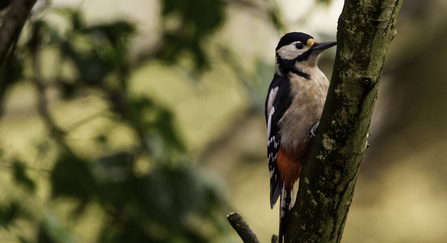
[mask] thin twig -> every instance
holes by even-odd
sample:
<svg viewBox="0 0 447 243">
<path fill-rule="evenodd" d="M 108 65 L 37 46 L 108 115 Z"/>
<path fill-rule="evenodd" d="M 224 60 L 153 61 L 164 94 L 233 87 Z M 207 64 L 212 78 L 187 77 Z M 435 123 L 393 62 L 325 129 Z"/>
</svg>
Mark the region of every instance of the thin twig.
<svg viewBox="0 0 447 243">
<path fill-rule="evenodd" d="M 227 215 L 227 219 L 238 234 L 241 238 L 244 243 L 259 243 L 259 241 L 256 236 L 252 231 L 239 213 L 235 212 L 234 212 Z"/>
<path fill-rule="evenodd" d="M 87 116 L 68 125 L 64 126 L 65 127 L 65 131 L 69 131 L 68 132 L 77 128 L 83 125 L 96 119 L 105 116 L 107 113 L 108 115 L 108 109 L 104 109 L 104 110 L 99 111 Z"/>
<path fill-rule="evenodd" d="M 40 71 L 41 69 L 39 57 L 39 43 L 33 43 L 36 44 L 32 47 L 32 51 L 33 57 L 32 56 L 33 64 L 33 76 L 32 81 L 36 87 L 37 95 L 37 109 L 39 114 L 50 132 L 50 136 L 54 138 L 57 142 L 59 146 L 61 146 L 64 151 L 70 154 L 73 154 L 73 152 L 66 142 L 64 136 L 65 138 L 66 133 L 63 129 L 58 126 L 52 117 L 48 109 L 48 105 L 46 95 L 46 87 L 41 79 L 41 75 Z"/>
</svg>

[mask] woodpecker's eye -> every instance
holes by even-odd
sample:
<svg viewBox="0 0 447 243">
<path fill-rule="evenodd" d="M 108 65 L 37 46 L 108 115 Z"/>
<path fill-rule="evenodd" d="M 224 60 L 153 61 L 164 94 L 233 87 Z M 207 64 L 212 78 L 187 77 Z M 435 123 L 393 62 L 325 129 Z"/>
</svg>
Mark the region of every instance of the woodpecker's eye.
<svg viewBox="0 0 447 243">
<path fill-rule="evenodd" d="M 299 42 L 298 41 L 295 45 L 297 49 L 302 49 L 303 48 L 303 44 Z"/>
</svg>

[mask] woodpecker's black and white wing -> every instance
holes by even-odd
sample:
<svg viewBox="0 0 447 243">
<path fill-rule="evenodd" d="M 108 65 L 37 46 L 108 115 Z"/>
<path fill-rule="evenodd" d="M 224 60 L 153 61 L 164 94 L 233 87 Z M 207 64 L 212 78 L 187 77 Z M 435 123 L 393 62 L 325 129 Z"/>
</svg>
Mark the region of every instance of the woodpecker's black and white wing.
<svg viewBox="0 0 447 243">
<path fill-rule="evenodd" d="M 285 112 L 291 104 L 292 98 L 290 95 L 290 83 L 287 77 L 281 76 L 275 74 L 275 75 L 270 85 L 265 105 L 265 113 L 267 125 L 267 139 L 268 161 L 270 176 L 270 198 L 271 208 L 273 208 L 280 194 L 283 186 L 281 181 L 279 172 L 277 166 L 277 157 L 280 147 L 281 140 L 280 125 L 279 123 Z"/>
</svg>

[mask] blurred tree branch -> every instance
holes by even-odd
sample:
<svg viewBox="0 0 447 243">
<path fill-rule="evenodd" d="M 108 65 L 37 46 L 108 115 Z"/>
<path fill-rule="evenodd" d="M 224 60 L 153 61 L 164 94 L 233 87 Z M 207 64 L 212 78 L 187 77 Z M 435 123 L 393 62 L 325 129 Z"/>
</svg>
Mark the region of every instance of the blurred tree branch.
<svg viewBox="0 0 447 243">
<path fill-rule="evenodd" d="M 8 12 L 4 18 L 1 26 L 0 27 L 0 70 L 5 68 L 5 60 L 9 50 L 10 50 L 12 45 L 14 50 L 14 48 L 25 22 L 29 15 L 32 8 L 37 0 L 16 0 L 12 2 L 10 8 Z M 8 86 L 12 81 L 9 76 L 8 78 L 3 78 L 0 81 L 0 118 L 3 113 L 3 101 L 6 90 Z"/>
<path fill-rule="evenodd" d="M 227 218 L 230 223 L 239 235 L 244 243 L 259 243 L 259 241 L 256 236 L 252 231 L 239 213 L 235 212 L 228 214 Z"/>
<path fill-rule="evenodd" d="M 313 141 L 302 172 L 296 203 L 290 214 L 289 222 L 285 237 L 285 242 L 340 242 L 352 199 L 360 163 L 367 146 L 367 140 L 371 118 L 379 86 L 379 82 L 388 47 L 396 32 L 396 22 L 402 0 L 384 0 L 376 1 L 346 0 L 342 13 L 339 19 L 337 38 L 338 43 L 335 63 L 331 82 L 326 103 L 316 137 Z"/>
<path fill-rule="evenodd" d="M 37 94 L 37 100 L 36 104 L 38 112 L 45 124 L 50 133 L 50 136 L 55 139 L 57 143 L 66 153 L 73 154 L 73 152 L 66 142 L 64 137 L 66 133 L 63 129 L 58 126 L 51 115 L 48 109 L 48 104 L 46 94 L 46 90 L 47 88 L 42 79 L 41 70 L 40 52 L 41 38 L 40 32 L 43 22 L 37 21 L 32 27 L 32 35 L 30 43 L 30 48 L 32 56 L 33 76 L 32 81 L 35 86 Z"/>
<path fill-rule="evenodd" d="M 29 15 L 32 8 L 37 0 L 14 0 L 11 4 L 10 10 L 5 17 L 1 26 L 0 27 L 0 66 L 2 65 L 5 58 L 11 46 L 17 39 L 23 27 L 25 22 Z"/>
</svg>

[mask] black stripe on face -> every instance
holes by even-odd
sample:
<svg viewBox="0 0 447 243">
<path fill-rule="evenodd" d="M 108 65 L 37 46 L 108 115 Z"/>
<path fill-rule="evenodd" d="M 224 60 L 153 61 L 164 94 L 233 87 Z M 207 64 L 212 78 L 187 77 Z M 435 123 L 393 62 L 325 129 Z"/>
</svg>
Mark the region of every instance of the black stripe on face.
<svg viewBox="0 0 447 243">
<path fill-rule="evenodd" d="M 310 80 L 310 75 L 306 73 L 300 71 L 295 68 L 292 68 L 291 72 L 308 80 Z"/>
<path fill-rule="evenodd" d="M 310 75 L 306 73 L 300 71 L 296 68 L 295 63 L 297 62 L 306 61 L 310 54 L 310 52 L 308 51 L 294 59 L 289 60 L 281 58 L 278 54 L 277 52 L 276 54 L 276 58 L 278 66 L 279 69 L 282 74 L 286 74 L 289 72 L 291 72 L 295 74 L 308 80 L 310 80 Z"/>
<path fill-rule="evenodd" d="M 292 59 L 296 62 L 302 62 L 308 60 L 313 51 L 311 50 L 313 49 L 310 49 L 308 50 L 294 59 Z"/>
</svg>

